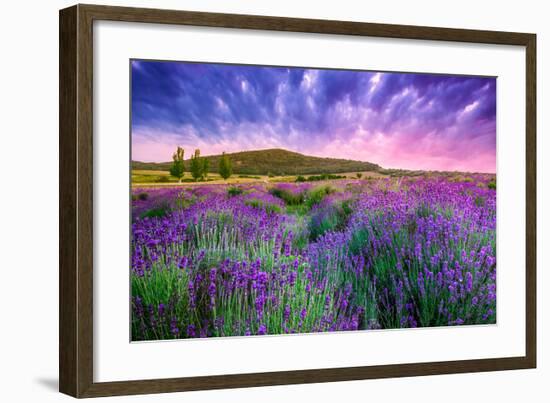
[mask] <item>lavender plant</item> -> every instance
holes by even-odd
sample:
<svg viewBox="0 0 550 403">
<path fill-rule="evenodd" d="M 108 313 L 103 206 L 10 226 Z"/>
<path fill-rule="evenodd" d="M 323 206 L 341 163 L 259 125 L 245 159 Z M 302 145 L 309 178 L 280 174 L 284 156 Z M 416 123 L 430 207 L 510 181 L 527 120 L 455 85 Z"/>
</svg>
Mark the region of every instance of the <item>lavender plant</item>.
<svg viewBox="0 0 550 403">
<path fill-rule="evenodd" d="M 496 323 L 496 193 L 488 178 L 472 176 L 472 182 L 455 182 L 442 178 L 379 179 L 375 181 L 339 180 L 313 186 L 302 183 L 240 185 L 240 191 L 229 191 L 227 185 L 205 185 L 165 189 L 134 189 L 134 194 L 148 193 L 146 198 L 132 197 L 131 289 L 132 339 L 139 340 L 318 332 Z M 157 216 L 146 213 L 163 206 L 164 214 Z"/>
</svg>

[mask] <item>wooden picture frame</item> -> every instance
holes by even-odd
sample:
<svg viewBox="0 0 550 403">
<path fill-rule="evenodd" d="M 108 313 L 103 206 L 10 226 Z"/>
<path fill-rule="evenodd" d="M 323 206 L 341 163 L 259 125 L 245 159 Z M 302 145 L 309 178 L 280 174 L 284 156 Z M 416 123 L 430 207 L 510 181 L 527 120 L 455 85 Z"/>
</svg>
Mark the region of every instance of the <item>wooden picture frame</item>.
<svg viewBox="0 0 550 403">
<path fill-rule="evenodd" d="M 277 385 L 473 372 L 534 368 L 536 364 L 536 35 L 532 34 L 334 21 L 165 10 L 85 5 L 77 5 L 60 11 L 60 143 L 60 239 L 59 243 L 60 275 L 59 379 L 60 391 L 75 397 L 89 397 Z M 93 84 L 93 36 L 92 23 L 100 20 L 280 31 L 441 41 L 448 41 L 523 46 L 526 51 L 526 128 L 526 325 L 525 329 L 526 353 L 524 357 L 482 359 L 357 367 L 320 369 L 132 381 L 97 383 L 93 380 L 93 168 Z"/>
</svg>

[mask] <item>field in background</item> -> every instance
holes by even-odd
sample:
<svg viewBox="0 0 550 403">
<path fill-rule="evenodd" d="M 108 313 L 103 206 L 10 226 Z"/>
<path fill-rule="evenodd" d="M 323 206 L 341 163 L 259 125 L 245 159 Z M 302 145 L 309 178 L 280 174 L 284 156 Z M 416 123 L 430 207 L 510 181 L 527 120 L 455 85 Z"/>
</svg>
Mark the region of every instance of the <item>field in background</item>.
<svg viewBox="0 0 550 403">
<path fill-rule="evenodd" d="M 234 174 L 225 181 L 218 173 L 209 173 L 206 181 L 196 181 L 192 178 L 191 174 L 187 172 L 180 183 L 177 178 L 171 177 L 169 171 L 157 170 L 131 170 L 132 187 L 155 186 L 185 185 L 189 184 L 193 185 L 208 184 L 228 184 L 249 183 L 262 182 L 266 183 L 273 182 L 295 182 L 299 175 L 290 175 L 280 176 Z M 357 173 L 360 173 L 362 178 L 370 177 L 376 178 L 389 176 L 379 172 L 367 171 L 365 172 L 349 172 L 339 173 L 336 175 L 343 176 L 348 179 L 357 179 Z M 302 175 L 307 178 L 313 175 Z M 317 173 L 316 175 L 321 175 L 324 173 Z"/>
</svg>

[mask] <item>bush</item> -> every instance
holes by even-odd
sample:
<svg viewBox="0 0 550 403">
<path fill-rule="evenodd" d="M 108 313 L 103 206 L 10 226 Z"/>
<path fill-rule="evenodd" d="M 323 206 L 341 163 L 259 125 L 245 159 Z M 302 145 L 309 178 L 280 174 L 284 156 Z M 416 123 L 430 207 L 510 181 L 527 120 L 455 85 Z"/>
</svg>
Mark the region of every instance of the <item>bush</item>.
<svg viewBox="0 0 550 403">
<path fill-rule="evenodd" d="M 267 203 L 263 201 L 256 199 L 250 199 L 245 202 L 245 205 L 264 210 L 268 213 L 280 213 L 282 209 L 278 206 L 274 204 Z"/>
<path fill-rule="evenodd" d="M 298 182 L 305 182 L 307 179 L 303 176 L 299 175 L 299 177 L 298 175 L 295 181 Z"/>
<path fill-rule="evenodd" d="M 488 186 L 489 189 L 496 190 L 496 182 L 494 181 L 490 181 L 492 182 L 489 182 L 487 186 Z"/>
<path fill-rule="evenodd" d="M 281 199 L 288 205 L 301 205 L 304 201 L 304 196 L 305 196 L 303 192 L 297 193 L 293 193 L 287 190 L 275 187 L 269 190 L 270 194 Z"/>
<path fill-rule="evenodd" d="M 353 209 L 351 205 L 351 200 L 344 200 L 341 205 L 343 211 L 346 215 L 347 216 L 351 215 L 351 214 L 353 211 Z"/>
<path fill-rule="evenodd" d="M 309 226 L 310 240 L 314 241 L 325 234 L 330 231 L 340 231 L 344 229 L 348 220 L 349 214 L 348 215 L 340 203 L 335 205 L 330 205 L 326 207 L 318 209 L 312 214 Z"/>
<path fill-rule="evenodd" d="M 147 200 L 149 196 L 148 193 L 144 192 L 142 192 L 138 194 L 137 197 L 139 200 L 143 201 Z"/>
<path fill-rule="evenodd" d="M 322 201 L 325 196 L 330 194 L 334 192 L 334 190 L 331 186 L 325 185 L 327 186 L 322 186 L 317 188 L 310 191 L 307 197 L 306 202 L 307 207 L 311 209 L 314 205 L 318 204 Z"/>
<path fill-rule="evenodd" d="M 338 219 L 337 215 L 333 212 L 327 211 L 327 209 L 324 209 L 312 215 L 309 228 L 310 238 L 311 242 L 316 240 L 327 232 L 336 230 L 338 223 Z"/>
<path fill-rule="evenodd" d="M 349 250 L 350 254 L 358 256 L 362 254 L 363 250 L 368 246 L 369 240 L 369 233 L 367 227 L 362 227 L 352 232 L 350 243 L 349 241 Z"/>
<path fill-rule="evenodd" d="M 227 191 L 228 195 L 231 197 L 239 195 L 243 193 L 243 191 L 241 188 L 232 186 L 234 187 L 229 187 Z"/>
<path fill-rule="evenodd" d="M 165 205 L 161 205 L 148 210 L 141 214 L 140 218 L 158 218 L 166 216 L 170 211 L 170 210 L 169 206 Z"/>
<path fill-rule="evenodd" d="M 345 179 L 346 177 L 347 176 L 328 174 L 323 174 L 321 175 L 313 175 L 306 178 L 305 177 L 305 181 L 311 182 L 316 181 L 332 180 L 339 179 Z"/>
</svg>

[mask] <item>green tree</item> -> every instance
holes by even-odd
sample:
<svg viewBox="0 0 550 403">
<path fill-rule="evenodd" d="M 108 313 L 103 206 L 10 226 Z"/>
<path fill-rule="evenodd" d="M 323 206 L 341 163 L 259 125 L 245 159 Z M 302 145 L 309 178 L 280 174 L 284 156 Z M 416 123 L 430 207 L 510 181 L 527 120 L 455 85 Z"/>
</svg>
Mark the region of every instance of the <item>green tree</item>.
<svg viewBox="0 0 550 403">
<path fill-rule="evenodd" d="M 230 160 L 227 155 L 223 152 L 221 159 L 219 163 L 219 173 L 221 177 L 225 180 L 227 180 L 232 174 L 232 165 Z"/>
<path fill-rule="evenodd" d="M 200 162 L 199 158 L 192 156 L 190 160 L 190 172 L 195 181 L 197 181 L 201 179 L 202 175 L 202 165 Z"/>
<path fill-rule="evenodd" d="M 184 175 L 184 149 L 178 146 L 176 151 L 173 155 L 173 162 L 171 167 L 170 168 L 170 175 L 178 179 L 179 183 L 180 182 Z"/>
<path fill-rule="evenodd" d="M 200 150 L 196 148 L 194 156 L 191 157 L 190 164 L 190 170 L 191 174 L 195 180 L 196 181 L 197 181 L 203 178 L 203 172 L 205 167 L 203 162 L 200 156 Z"/>
</svg>

